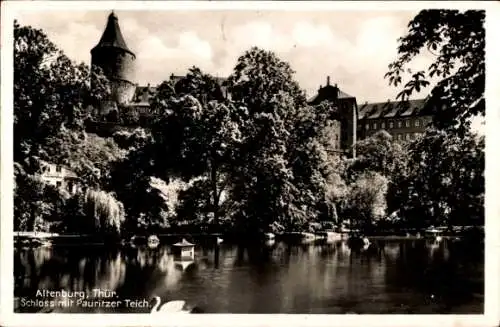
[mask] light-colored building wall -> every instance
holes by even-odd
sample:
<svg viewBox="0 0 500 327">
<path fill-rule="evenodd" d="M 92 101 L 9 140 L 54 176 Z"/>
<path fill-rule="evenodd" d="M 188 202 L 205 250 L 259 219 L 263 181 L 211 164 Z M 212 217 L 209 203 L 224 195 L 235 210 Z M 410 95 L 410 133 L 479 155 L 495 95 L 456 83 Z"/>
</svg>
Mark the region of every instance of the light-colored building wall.
<svg viewBox="0 0 500 327">
<path fill-rule="evenodd" d="M 70 194 L 74 194 L 78 191 L 79 187 L 78 179 L 75 173 L 63 166 L 50 163 L 42 163 L 42 172 L 40 175 L 41 180 L 46 183 L 65 190 L 69 192 Z"/>
<path fill-rule="evenodd" d="M 360 118 L 358 122 L 357 131 L 359 139 L 363 139 L 369 137 L 379 131 L 384 130 L 391 134 L 396 141 L 405 142 L 415 139 L 424 133 L 427 127 L 432 121 L 432 116 L 426 106 L 426 99 L 420 99 L 416 100 L 410 100 L 407 102 L 395 101 L 391 101 L 375 103 L 366 103 L 359 106 Z"/>
<path fill-rule="evenodd" d="M 396 141 L 409 141 L 414 139 L 421 135 L 425 132 L 425 128 L 432 122 L 432 116 L 417 116 L 415 117 L 400 117 L 388 119 L 384 118 L 378 119 L 368 119 L 361 122 L 358 128 L 358 131 L 363 130 L 362 134 L 363 134 L 365 138 L 370 136 L 381 130 L 384 130 L 391 134 Z"/>
</svg>

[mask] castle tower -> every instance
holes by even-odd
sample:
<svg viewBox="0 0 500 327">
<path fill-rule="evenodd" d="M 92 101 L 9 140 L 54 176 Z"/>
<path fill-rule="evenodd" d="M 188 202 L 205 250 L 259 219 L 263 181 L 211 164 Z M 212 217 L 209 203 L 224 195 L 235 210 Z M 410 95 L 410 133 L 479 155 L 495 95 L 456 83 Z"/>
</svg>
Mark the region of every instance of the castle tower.
<svg viewBox="0 0 500 327">
<path fill-rule="evenodd" d="M 109 15 L 106 27 L 99 42 L 91 51 L 91 61 L 93 66 L 101 67 L 111 84 L 111 101 L 117 104 L 127 104 L 132 100 L 134 95 L 136 86 L 134 82 L 135 66 L 135 62 L 136 56 L 127 46 L 120 29 L 117 16 L 113 12 Z"/>
</svg>

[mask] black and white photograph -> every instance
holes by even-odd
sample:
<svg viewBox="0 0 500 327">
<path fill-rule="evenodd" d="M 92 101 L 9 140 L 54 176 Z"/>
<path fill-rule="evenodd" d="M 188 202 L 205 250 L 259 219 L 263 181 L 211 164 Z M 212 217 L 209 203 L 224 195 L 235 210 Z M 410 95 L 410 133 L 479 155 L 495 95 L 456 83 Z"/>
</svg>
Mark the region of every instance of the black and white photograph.
<svg viewBox="0 0 500 327">
<path fill-rule="evenodd" d="M 17 322 L 1 321 L 4 326 L 22 325 L 35 316 L 58 325 L 58 316 L 107 319 L 118 314 L 132 325 L 146 326 L 135 316 L 166 324 L 179 314 L 202 325 L 207 317 L 222 315 L 279 315 L 322 316 L 359 317 L 373 315 L 405 316 L 400 325 L 430 314 L 435 324 L 444 316 L 488 316 L 491 326 L 498 325 L 498 251 L 498 203 L 492 189 L 498 183 L 492 149 L 489 131 L 498 129 L 498 107 L 490 97 L 498 96 L 498 70 L 492 72 L 490 49 L 495 43 L 488 22 L 500 19 L 495 2 L 368 2 L 363 7 L 346 1 L 340 4 L 288 2 L 247 3 L 201 1 L 120 3 L 7 1 L 2 11 L 2 300 Z"/>
</svg>

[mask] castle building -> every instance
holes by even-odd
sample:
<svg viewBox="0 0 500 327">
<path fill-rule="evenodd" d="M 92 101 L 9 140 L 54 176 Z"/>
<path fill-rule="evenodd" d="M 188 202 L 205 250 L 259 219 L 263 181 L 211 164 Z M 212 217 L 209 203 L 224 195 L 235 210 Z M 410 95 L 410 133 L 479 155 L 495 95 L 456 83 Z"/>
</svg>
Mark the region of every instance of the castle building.
<svg viewBox="0 0 500 327">
<path fill-rule="evenodd" d="M 358 136 L 362 139 L 370 136 L 380 130 L 384 130 L 391 134 L 395 140 L 402 142 L 413 140 L 422 134 L 427 126 L 432 122 L 432 115 L 425 109 L 426 99 L 403 101 L 390 101 L 375 103 L 366 103 L 359 107 L 358 128 Z"/>
<path fill-rule="evenodd" d="M 342 152 L 349 154 L 355 157 L 356 153 L 353 147 L 357 140 L 361 140 L 371 136 L 378 131 L 383 130 L 387 131 L 397 142 L 405 142 L 416 138 L 424 132 L 426 127 L 432 122 L 432 116 L 429 111 L 425 108 L 426 99 L 420 99 L 405 101 L 390 101 L 375 103 L 369 103 L 367 102 L 362 105 L 358 105 L 356 98 L 340 90 L 336 84 L 332 86 L 330 83 L 330 77 L 327 77 L 327 83 L 325 87 L 321 85 L 316 95 L 309 100 L 309 104 L 316 105 L 325 101 L 332 103 L 337 109 L 339 113 L 337 118 L 340 126 L 340 148 Z M 336 132 L 333 137 L 337 137 Z"/>
<path fill-rule="evenodd" d="M 127 104 L 133 99 L 136 89 L 136 85 L 134 81 L 135 77 L 135 62 L 136 56 L 127 46 L 120 29 L 117 16 L 113 12 L 109 15 L 106 27 L 97 45 L 91 51 L 91 60 L 92 66 L 96 66 L 100 67 L 105 75 L 109 79 L 111 86 L 111 96 L 110 101 L 119 105 Z M 107 108 L 110 109 L 108 104 Z"/>
<path fill-rule="evenodd" d="M 424 109 L 425 99 L 412 100 L 404 102 L 394 101 L 358 104 L 355 97 L 340 90 L 337 84 L 331 85 L 329 75 L 325 86 L 320 86 L 316 95 L 307 102 L 311 105 L 317 105 L 325 101 L 331 103 L 336 109 L 332 119 L 334 130 L 333 137 L 333 151 L 356 157 L 354 145 L 358 140 L 366 138 L 380 130 L 385 130 L 391 134 L 395 140 L 402 142 L 412 140 L 425 131 L 426 126 L 432 121 L 432 115 Z M 120 29 L 116 15 L 112 12 L 109 16 L 105 29 L 97 45 L 91 50 L 92 64 L 101 68 L 111 83 L 111 97 L 101 105 L 100 112 L 107 122 L 117 123 L 120 119 L 125 124 L 133 125 L 147 120 L 149 116 L 154 116 L 150 106 L 151 98 L 156 94 L 156 87 L 149 86 L 138 86 L 135 82 L 135 55 L 127 46 Z M 216 78 L 224 98 L 231 98 L 224 84 L 225 78 Z M 175 84 L 175 89 L 184 76 L 177 76 L 171 75 L 171 79 Z"/>
<path fill-rule="evenodd" d="M 92 66 L 100 67 L 110 83 L 111 91 L 110 97 L 101 103 L 99 110 L 102 120 L 113 123 L 125 120 L 125 123 L 140 122 L 146 120 L 149 116 L 154 115 L 150 106 L 150 101 L 156 92 L 156 87 L 148 85 L 146 86 L 138 86 L 135 81 L 135 62 L 136 56 L 127 45 L 123 36 L 119 25 L 117 16 L 113 12 L 109 15 L 105 29 L 98 43 L 91 51 L 91 60 Z M 225 78 L 216 78 L 218 84 L 224 97 L 228 97 L 227 91 L 224 85 Z M 174 82 L 178 82 L 185 76 L 173 76 L 171 77 Z"/>
<path fill-rule="evenodd" d="M 311 105 L 317 105 L 326 101 L 334 105 L 337 109 L 337 114 L 334 118 L 338 123 L 338 128 L 333 137 L 339 141 L 338 146 L 334 147 L 342 151 L 350 152 L 357 140 L 357 125 L 358 109 L 355 97 L 348 94 L 342 91 L 338 88 L 337 84 L 333 85 L 330 84 L 330 76 L 328 76 L 325 87 L 321 86 L 320 87 L 316 95 L 307 102 Z M 351 154 L 355 157 L 355 152 Z"/>
</svg>

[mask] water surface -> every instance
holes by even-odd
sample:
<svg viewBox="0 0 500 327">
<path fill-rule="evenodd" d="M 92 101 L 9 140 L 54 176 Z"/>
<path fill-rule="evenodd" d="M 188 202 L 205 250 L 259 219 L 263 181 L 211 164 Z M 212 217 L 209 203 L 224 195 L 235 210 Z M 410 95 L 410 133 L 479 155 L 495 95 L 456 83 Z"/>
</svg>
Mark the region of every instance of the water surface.
<svg viewBox="0 0 500 327">
<path fill-rule="evenodd" d="M 155 249 L 144 247 L 130 247 L 112 248 L 96 245 L 43 247 L 32 249 L 15 249 L 15 307 L 17 312 L 73 312 L 130 313 L 149 312 L 154 304 L 153 296 L 159 296 L 163 301 L 183 300 L 207 313 L 301 313 L 305 314 L 378 313 L 405 313 L 428 314 L 436 313 L 479 314 L 483 312 L 484 292 L 484 256 L 481 250 L 467 251 L 458 243 L 446 240 L 438 244 L 426 240 L 412 241 L 376 241 L 367 249 L 353 250 L 345 243 L 292 245 L 278 242 L 272 245 L 243 246 L 227 244 L 196 246 L 194 261 L 180 262 L 172 256 L 170 245 L 161 245 Z M 114 291 L 113 300 L 135 300 L 149 303 L 147 308 L 121 305 L 115 308 L 71 306 L 48 308 L 46 304 L 27 306 L 28 300 L 54 300 L 54 296 L 40 295 L 40 290 L 55 291 L 81 291 L 91 295 L 94 289 Z"/>
</svg>

